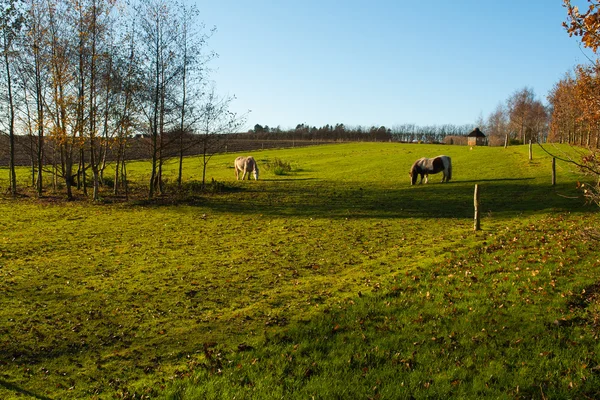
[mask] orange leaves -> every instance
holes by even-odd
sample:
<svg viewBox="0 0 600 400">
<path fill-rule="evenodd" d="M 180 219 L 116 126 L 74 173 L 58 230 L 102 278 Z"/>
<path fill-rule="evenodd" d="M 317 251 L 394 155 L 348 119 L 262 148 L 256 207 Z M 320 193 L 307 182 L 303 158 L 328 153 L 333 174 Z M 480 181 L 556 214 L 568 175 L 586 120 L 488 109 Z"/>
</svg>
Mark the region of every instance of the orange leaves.
<svg viewBox="0 0 600 400">
<path fill-rule="evenodd" d="M 577 36 L 581 37 L 581 42 L 587 47 L 596 53 L 600 45 L 600 12 L 599 5 L 588 0 L 590 3 L 588 10 L 582 14 L 577 6 L 572 6 L 570 0 L 564 0 L 564 5 L 567 9 L 568 18 L 567 22 L 563 22 L 563 25 L 571 37 L 572 36 Z"/>
</svg>

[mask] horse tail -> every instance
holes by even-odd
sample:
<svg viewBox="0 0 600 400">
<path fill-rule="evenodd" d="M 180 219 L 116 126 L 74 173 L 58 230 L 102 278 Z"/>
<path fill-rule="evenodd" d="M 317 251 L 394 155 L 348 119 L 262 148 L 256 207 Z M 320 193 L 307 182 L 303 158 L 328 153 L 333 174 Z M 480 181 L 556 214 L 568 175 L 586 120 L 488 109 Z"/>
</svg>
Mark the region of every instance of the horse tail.
<svg viewBox="0 0 600 400">
<path fill-rule="evenodd" d="M 451 159 L 450 157 L 446 157 L 447 165 L 446 181 L 450 181 L 452 177 L 452 168 Z"/>
</svg>

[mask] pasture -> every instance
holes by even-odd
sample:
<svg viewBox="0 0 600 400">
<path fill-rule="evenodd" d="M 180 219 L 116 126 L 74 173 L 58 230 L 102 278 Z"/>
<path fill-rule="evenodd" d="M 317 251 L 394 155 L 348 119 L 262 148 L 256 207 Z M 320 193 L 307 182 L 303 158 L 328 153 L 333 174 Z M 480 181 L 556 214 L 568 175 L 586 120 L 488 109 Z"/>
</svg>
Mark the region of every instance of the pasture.
<svg viewBox="0 0 600 400">
<path fill-rule="evenodd" d="M 207 177 L 220 183 L 218 192 L 201 195 L 194 190 L 202 172 L 198 158 L 186 158 L 184 192 L 169 201 L 92 202 L 1 198 L 0 204 L 0 398 L 62 399 L 69 398 L 322 398 L 594 398 L 600 394 L 598 243 L 589 228 L 599 226 L 597 208 L 585 205 L 575 186 L 583 178 L 568 164 L 558 162 L 557 186 L 550 186 L 550 158 L 537 147 L 530 162 L 526 146 L 496 148 L 380 143 L 358 143 L 251 152 L 260 167 L 260 181 L 236 181 L 232 162 L 239 153 L 216 155 L 209 163 Z M 430 184 L 411 186 L 408 170 L 417 158 L 442 154 L 452 157 L 453 182 L 440 185 L 441 175 L 430 175 Z M 473 185 L 481 189 L 482 231 L 473 233 Z M 141 161 L 128 165 L 132 182 L 147 182 L 148 163 Z M 276 158 L 290 162 L 291 173 L 276 175 L 266 166 Z M 167 179 L 174 182 L 177 165 L 166 164 Z M 0 188 L 6 189 L 7 169 L 0 169 Z M 18 178 L 25 183 L 27 170 L 22 169 Z"/>
</svg>

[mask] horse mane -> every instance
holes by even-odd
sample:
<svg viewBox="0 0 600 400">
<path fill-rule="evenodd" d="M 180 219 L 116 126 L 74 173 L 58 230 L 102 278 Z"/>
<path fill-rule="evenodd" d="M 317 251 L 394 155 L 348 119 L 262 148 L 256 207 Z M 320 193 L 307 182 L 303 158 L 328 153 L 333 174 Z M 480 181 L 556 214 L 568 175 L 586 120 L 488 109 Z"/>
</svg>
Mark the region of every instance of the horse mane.
<svg viewBox="0 0 600 400">
<path fill-rule="evenodd" d="M 420 172 L 420 168 L 419 163 L 422 159 L 417 159 L 413 164 L 410 170 L 410 174 L 413 175 L 414 173 L 418 173 Z"/>
</svg>

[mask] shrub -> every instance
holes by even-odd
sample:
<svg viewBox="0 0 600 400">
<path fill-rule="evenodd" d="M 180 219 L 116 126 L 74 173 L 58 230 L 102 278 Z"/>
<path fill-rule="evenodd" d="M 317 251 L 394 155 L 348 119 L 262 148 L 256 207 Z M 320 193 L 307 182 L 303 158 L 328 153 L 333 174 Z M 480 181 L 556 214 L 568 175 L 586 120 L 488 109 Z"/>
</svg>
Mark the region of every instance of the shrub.
<svg viewBox="0 0 600 400">
<path fill-rule="evenodd" d="M 114 188 L 114 178 L 112 177 L 104 177 L 103 181 L 103 185 L 108 188 Z"/>
<path fill-rule="evenodd" d="M 282 160 L 278 158 L 274 158 L 274 159 L 266 164 L 266 168 L 267 170 L 271 170 L 274 174 L 279 176 L 281 175 L 285 175 L 293 171 L 290 162 L 287 162 Z"/>
</svg>

